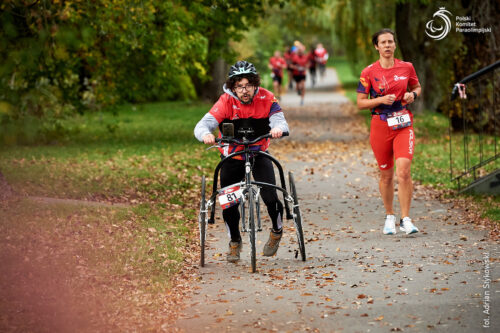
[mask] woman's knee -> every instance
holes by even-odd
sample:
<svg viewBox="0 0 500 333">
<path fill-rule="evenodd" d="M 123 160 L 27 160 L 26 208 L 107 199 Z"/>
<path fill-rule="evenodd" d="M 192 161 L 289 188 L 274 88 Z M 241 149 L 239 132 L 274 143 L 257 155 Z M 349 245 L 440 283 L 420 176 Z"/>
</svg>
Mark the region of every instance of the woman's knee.
<svg viewBox="0 0 500 333">
<path fill-rule="evenodd" d="M 381 170 L 380 175 L 380 182 L 386 185 L 388 185 L 392 184 L 394 176 L 394 172 L 392 168 L 389 170 Z"/>
<path fill-rule="evenodd" d="M 401 168 L 396 171 L 396 175 L 399 182 L 406 181 L 411 181 L 411 172 L 410 168 Z"/>
</svg>

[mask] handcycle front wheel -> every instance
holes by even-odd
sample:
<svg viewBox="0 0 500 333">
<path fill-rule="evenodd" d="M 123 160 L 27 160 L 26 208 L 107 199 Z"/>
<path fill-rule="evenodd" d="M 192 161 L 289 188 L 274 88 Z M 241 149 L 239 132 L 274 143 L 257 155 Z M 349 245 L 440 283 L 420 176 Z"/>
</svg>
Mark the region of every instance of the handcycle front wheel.
<svg viewBox="0 0 500 333">
<path fill-rule="evenodd" d="M 200 210 L 198 219 L 199 223 L 200 241 L 200 266 L 204 268 L 205 262 L 205 252 L 206 230 L 206 209 L 205 192 L 206 182 L 204 174 L 202 177 L 201 192 Z"/>
<path fill-rule="evenodd" d="M 248 211 L 249 223 L 249 235 L 251 247 L 251 265 L 252 273 L 256 272 L 256 236 L 255 213 L 255 209 L 254 205 L 255 205 L 253 193 L 251 189 L 249 190 L 248 201 L 248 207 L 249 213 Z"/>
<path fill-rule="evenodd" d="M 292 212 L 297 236 L 298 243 L 302 261 L 306 261 L 306 255 L 304 239 L 302 224 L 302 218 L 298 201 L 298 198 L 294 180 L 293 173 L 289 171 L 289 185 L 291 194 L 293 201 L 293 208 Z"/>
<path fill-rule="evenodd" d="M 248 203 L 248 199 L 245 199 L 240 205 L 240 206 L 241 230 L 242 232 L 246 232 L 249 231 L 249 224 L 248 220 L 247 211 L 246 213 Z M 262 231 L 260 216 L 260 197 L 256 191 L 252 190 L 251 192 L 255 195 L 255 219 L 257 222 L 256 230 L 258 231 Z"/>
</svg>

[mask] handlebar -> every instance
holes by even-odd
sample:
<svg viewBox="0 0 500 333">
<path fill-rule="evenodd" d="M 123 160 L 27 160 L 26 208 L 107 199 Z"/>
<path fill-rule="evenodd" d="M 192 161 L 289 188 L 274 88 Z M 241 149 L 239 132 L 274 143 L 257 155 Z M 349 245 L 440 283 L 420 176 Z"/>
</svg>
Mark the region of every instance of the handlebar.
<svg viewBox="0 0 500 333">
<path fill-rule="evenodd" d="M 240 145 L 251 145 L 263 139 L 272 137 L 271 133 L 267 133 L 252 140 L 245 139 L 243 140 L 232 138 L 225 137 L 215 139 L 215 142 L 220 143 L 226 143 Z M 281 137 L 289 136 L 289 132 L 283 132 Z"/>
</svg>

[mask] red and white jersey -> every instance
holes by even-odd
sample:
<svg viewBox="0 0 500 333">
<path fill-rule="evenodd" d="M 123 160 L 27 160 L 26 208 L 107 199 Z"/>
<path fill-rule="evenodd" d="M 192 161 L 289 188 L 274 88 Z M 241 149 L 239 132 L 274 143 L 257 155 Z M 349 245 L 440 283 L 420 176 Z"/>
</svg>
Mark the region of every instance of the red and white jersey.
<svg viewBox="0 0 500 333">
<path fill-rule="evenodd" d="M 317 62 L 324 65 L 327 61 L 329 56 L 327 50 L 324 48 L 316 48 L 314 52 L 316 59 Z"/>
<path fill-rule="evenodd" d="M 403 98 L 409 87 L 420 84 L 414 68 L 410 62 L 405 62 L 398 59 L 394 59 L 394 66 L 390 68 L 382 68 L 378 60 L 364 69 L 361 74 L 357 90 L 358 93 L 369 94 L 371 98 L 375 98 L 389 94 L 396 94 L 395 102 L 391 105 L 386 105 L 382 104 L 376 107 L 373 111 L 379 113 L 388 113 L 401 110 L 406 108 L 406 102 Z"/>
<path fill-rule="evenodd" d="M 270 66 L 271 64 L 272 70 L 273 72 L 281 77 L 283 76 L 283 69 L 286 68 L 287 65 L 285 59 L 282 57 L 271 57 L 269 61 Z"/>
<path fill-rule="evenodd" d="M 257 119 L 267 119 L 272 115 L 278 112 L 282 112 L 281 108 L 278 103 L 273 93 L 261 87 L 259 87 L 251 103 L 249 104 L 244 104 L 235 96 L 227 92 L 223 94 L 210 110 L 209 113 L 216 119 L 219 124 L 225 120 L 233 120 L 250 118 Z M 266 151 L 268 148 L 270 143 L 270 139 L 264 139 L 257 142 L 253 147 L 254 150 Z M 231 146 L 218 149 L 225 156 L 226 156 L 234 152 L 243 150 L 243 146 Z M 241 159 L 241 156 L 237 156 L 236 159 Z M 221 133 L 219 133 L 219 137 L 222 137 Z"/>
<path fill-rule="evenodd" d="M 306 75 L 306 72 L 309 65 L 309 58 L 307 54 L 302 55 L 296 54 L 295 53 L 292 57 L 293 65 L 294 63 L 295 67 L 293 70 L 293 74 L 294 76 L 301 75 Z"/>
</svg>

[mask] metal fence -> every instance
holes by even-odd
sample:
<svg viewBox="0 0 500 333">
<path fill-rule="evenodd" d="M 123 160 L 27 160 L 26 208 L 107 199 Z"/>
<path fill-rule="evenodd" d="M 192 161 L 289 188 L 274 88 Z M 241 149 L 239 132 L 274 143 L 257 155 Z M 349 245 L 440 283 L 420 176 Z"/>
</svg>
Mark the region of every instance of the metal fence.
<svg viewBox="0 0 500 333">
<path fill-rule="evenodd" d="M 499 193 L 500 189 L 500 108 L 498 104 L 500 100 L 500 60 L 464 78 L 454 85 L 451 97 L 452 101 L 459 97 L 461 101 L 455 104 L 459 107 L 450 114 L 450 130 L 449 134 L 450 156 L 450 176 L 452 181 L 456 182 L 459 191 L 469 191 L 485 179 L 490 178 L 487 188 L 492 190 L 487 193 Z"/>
</svg>

